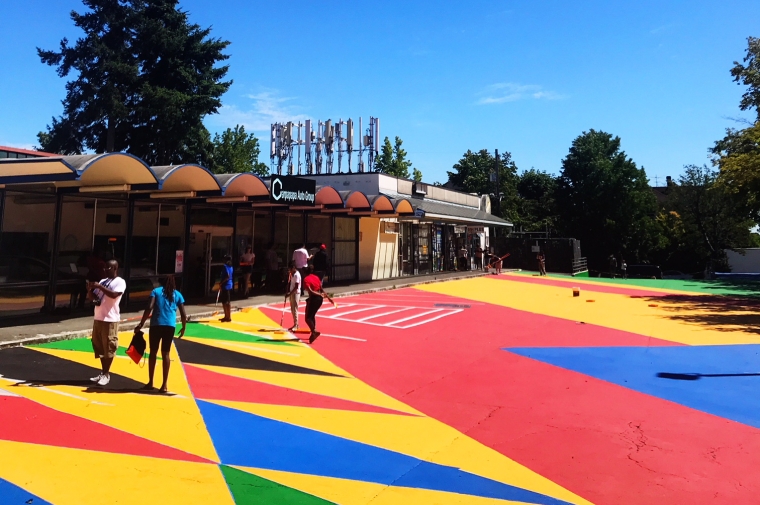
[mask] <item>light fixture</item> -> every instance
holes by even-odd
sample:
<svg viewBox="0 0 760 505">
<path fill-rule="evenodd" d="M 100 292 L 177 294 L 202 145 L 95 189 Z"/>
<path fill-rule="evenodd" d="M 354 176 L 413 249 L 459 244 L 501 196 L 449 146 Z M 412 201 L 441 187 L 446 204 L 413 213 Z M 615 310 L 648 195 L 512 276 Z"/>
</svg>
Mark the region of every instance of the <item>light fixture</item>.
<svg viewBox="0 0 760 505">
<path fill-rule="evenodd" d="M 79 193 L 90 193 L 113 192 L 125 192 L 130 191 L 132 185 L 126 184 L 120 185 L 114 185 L 92 186 L 83 186 L 79 187 Z"/>
<path fill-rule="evenodd" d="M 220 197 L 214 197 L 206 198 L 206 203 L 227 203 L 248 202 L 248 196 L 222 196 Z"/>
<path fill-rule="evenodd" d="M 149 197 L 153 199 L 170 198 L 193 198 L 197 195 L 195 191 L 179 191 L 177 192 L 167 192 L 151 193 Z"/>
</svg>

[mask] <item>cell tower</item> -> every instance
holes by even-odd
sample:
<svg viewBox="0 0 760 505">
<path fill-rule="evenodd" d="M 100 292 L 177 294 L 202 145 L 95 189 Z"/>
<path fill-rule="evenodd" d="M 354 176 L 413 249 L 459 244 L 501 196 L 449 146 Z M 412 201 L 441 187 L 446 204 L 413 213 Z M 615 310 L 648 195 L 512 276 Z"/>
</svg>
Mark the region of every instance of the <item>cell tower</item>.
<svg viewBox="0 0 760 505">
<path fill-rule="evenodd" d="M 335 156 L 337 152 L 337 173 L 343 173 L 343 156 L 347 155 L 347 173 L 353 173 L 354 123 L 350 118 L 346 121 L 340 120 L 315 121 L 276 123 L 271 125 L 270 146 L 270 153 L 272 172 L 282 175 L 285 168 L 288 175 L 319 174 L 325 173 L 332 174 L 335 168 Z M 357 172 L 374 171 L 380 145 L 379 136 L 379 118 L 370 117 L 368 128 L 363 132 L 363 122 L 360 116 L 358 128 L 359 139 L 358 146 L 359 155 L 356 167 Z M 304 146 L 303 163 L 301 156 L 301 146 Z M 294 151 L 297 159 L 293 160 Z"/>
</svg>

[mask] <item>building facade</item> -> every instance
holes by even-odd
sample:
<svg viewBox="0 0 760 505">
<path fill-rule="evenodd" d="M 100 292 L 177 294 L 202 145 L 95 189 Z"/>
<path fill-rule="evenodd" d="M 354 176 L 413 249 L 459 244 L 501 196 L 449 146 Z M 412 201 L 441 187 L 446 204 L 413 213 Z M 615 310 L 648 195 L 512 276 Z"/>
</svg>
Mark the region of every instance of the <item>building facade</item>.
<svg viewBox="0 0 760 505">
<path fill-rule="evenodd" d="M 259 289 L 278 291 L 293 250 L 305 243 L 314 252 L 324 243 L 331 261 L 328 283 L 410 276 L 456 269 L 459 249 L 468 249 L 468 263 L 478 246 L 488 249 L 488 228 L 511 225 L 491 215 L 489 199 L 375 173 L 305 176 L 300 178 L 313 181 L 314 197 L 310 205 L 286 203 L 272 199 L 269 181 L 248 173 L 215 175 L 199 165 L 148 167 L 142 160 L 123 153 L 75 156 L 39 156 L 32 150 L 24 156 L 0 160 L 0 317 L 56 310 L 74 310 L 84 306 L 85 280 L 98 280 L 104 259 L 116 258 L 120 263 L 122 276 L 129 282 L 124 304 L 142 304 L 161 279 L 172 275 L 191 300 L 212 299 L 226 253 L 236 260 L 249 245 L 256 255 L 252 279 Z"/>
</svg>

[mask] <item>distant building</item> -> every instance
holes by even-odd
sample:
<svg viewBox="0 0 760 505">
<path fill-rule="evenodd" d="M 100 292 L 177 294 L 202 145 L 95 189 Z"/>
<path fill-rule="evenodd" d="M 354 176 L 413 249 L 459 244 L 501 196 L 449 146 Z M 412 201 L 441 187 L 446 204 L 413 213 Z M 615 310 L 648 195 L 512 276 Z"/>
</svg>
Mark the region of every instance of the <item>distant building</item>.
<svg viewBox="0 0 760 505">
<path fill-rule="evenodd" d="M 0 146 L 0 159 L 15 158 L 15 159 L 22 158 L 52 157 L 57 156 L 56 154 L 48 153 L 40 151 L 30 150 L 4 146 Z"/>
<path fill-rule="evenodd" d="M 669 197 L 669 194 L 673 186 L 673 182 L 671 176 L 666 176 L 666 186 L 654 186 L 650 188 L 655 196 L 659 205 L 664 205 L 667 201 Z"/>
</svg>

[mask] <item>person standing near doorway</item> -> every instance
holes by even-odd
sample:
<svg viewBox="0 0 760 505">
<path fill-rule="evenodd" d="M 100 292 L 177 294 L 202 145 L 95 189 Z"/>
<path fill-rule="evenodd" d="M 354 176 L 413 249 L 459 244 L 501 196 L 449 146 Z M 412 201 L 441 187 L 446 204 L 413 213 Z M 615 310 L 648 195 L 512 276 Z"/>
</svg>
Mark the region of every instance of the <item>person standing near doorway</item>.
<svg viewBox="0 0 760 505">
<path fill-rule="evenodd" d="M 305 318 L 306 323 L 311 331 L 309 341 L 310 345 L 319 337 L 320 333 L 316 329 L 316 314 L 322 305 L 324 296 L 326 296 L 319 278 L 314 271 L 314 266 L 309 266 L 309 275 L 304 279 L 303 283 L 309 295 L 306 303 Z"/>
<path fill-rule="evenodd" d="M 255 262 L 255 255 L 252 251 L 252 246 L 247 246 L 244 254 L 240 258 L 240 264 L 244 277 L 244 296 L 248 297 L 249 293 L 249 289 L 251 284 L 251 277 L 253 270 L 253 266 Z"/>
<path fill-rule="evenodd" d="M 319 278 L 321 284 L 325 283 L 325 278 L 330 270 L 330 263 L 329 258 L 326 251 L 326 245 L 321 243 L 319 251 L 313 256 L 312 262 L 314 271 L 313 273 Z"/>
<path fill-rule="evenodd" d="M 459 251 L 459 266 L 461 271 L 468 270 L 469 270 L 469 265 L 467 264 L 468 260 L 467 255 L 467 250 L 466 248 L 463 244 Z"/>
<path fill-rule="evenodd" d="M 92 344 L 95 355 L 101 362 L 102 372 L 97 376 L 90 379 L 101 387 L 107 385 L 110 381 L 110 370 L 118 345 L 118 333 L 120 318 L 120 309 L 119 304 L 126 287 L 126 282 L 118 274 L 118 261 L 110 260 L 105 265 L 105 273 L 106 277 L 98 282 L 88 282 L 88 299 L 93 301 L 95 305 L 95 311 L 92 334 Z"/>
<path fill-rule="evenodd" d="M 145 309 L 140 323 L 136 326 L 135 331 L 140 331 L 149 317 L 151 318 L 149 337 L 149 381 L 143 389 L 153 390 L 154 375 L 159 343 L 161 347 L 163 379 L 160 391 L 164 393 L 168 391 L 167 385 L 170 366 L 170 351 L 176 328 L 176 314 L 178 309 L 180 313 L 182 326 L 177 338 L 183 338 L 186 328 L 187 318 L 184 307 L 185 300 L 182 295 L 176 288 L 174 276 L 168 276 L 164 286 L 154 289 L 151 293 L 149 307 Z"/>
<path fill-rule="evenodd" d="M 475 258 L 475 264 L 476 270 L 482 270 L 483 268 L 483 256 L 484 252 L 482 247 L 479 244 L 476 249 L 474 254 Z"/>
<path fill-rule="evenodd" d="M 610 255 L 609 260 L 609 265 L 610 275 L 612 278 L 616 278 L 617 270 L 617 261 L 614 255 Z"/>
<path fill-rule="evenodd" d="M 622 259 L 621 257 L 621 265 L 620 265 L 622 276 L 623 279 L 627 279 L 627 265 L 625 259 Z"/>
<path fill-rule="evenodd" d="M 293 320 L 293 324 L 289 331 L 294 331 L 298 330 L 298 308 L 300 300 L 300 293 L 302 289 L 301 275 L 296 266 L 295 262 L 291 260 L 289 271 L 290 277 L 286 299 L 290 300 L 291 313 Z"/>
<path fill-rule="evenodd" d="M 225 263 L 224 263 L 219 286 L 220 291 L 219 296 L 223 306 L 224 316 L 219 322 L 231 322 L 231 293 L 233 289 L 233 277 L 234 269 L 232 265 L 232 258 L 229 254 L 224 256 Z"/>
<path fill-rule="evenodd" d="M 292 259 L 294 263 L 300 274 L 300 278 L 303 279 L 308 273 L 307 266 L 308 268 L 308 263 L 311 258 L 306 248 L 305 242 L 301 247 L 293 252 Z M 304 295 L 303 287 L 301 287 L 300 296 Z"/>
</svg>

